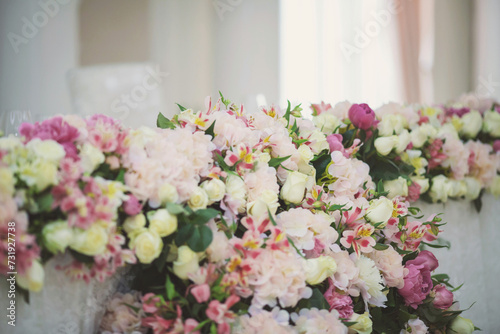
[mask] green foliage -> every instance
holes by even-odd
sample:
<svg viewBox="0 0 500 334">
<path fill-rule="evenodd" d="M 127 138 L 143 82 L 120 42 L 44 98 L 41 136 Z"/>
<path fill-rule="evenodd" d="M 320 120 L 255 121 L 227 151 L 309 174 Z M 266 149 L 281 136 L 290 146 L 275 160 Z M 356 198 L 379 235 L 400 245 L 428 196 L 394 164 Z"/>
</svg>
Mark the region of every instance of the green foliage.
<svg viewBox="0 0 500 334">
<path fill-rule="evenodd" d="M 176 127 L 175 124 L 166 117 L 160 112 L 158 115 L 157 120 L 157 127 L 163 129 L 173 129 Z M 180 105 L 178 106 L 182 108 L 184 108 L 180 106 Z M 185 111 L 185 108 L 184 109 Z"/>
</svg>

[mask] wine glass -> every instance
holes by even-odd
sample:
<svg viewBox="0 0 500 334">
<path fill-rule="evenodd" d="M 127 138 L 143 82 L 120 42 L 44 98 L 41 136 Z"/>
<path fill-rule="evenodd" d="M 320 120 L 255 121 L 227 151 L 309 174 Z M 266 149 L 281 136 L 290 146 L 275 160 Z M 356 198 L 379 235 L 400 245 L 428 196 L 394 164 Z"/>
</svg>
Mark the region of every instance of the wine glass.
<svg viewBox="0 0 500 334">
<path fill-rule="evenodd" d="M 32 122 L 32 116 L 30 110 L 11 110 L 2 114 L 0 118 L 0 129 L 5 136 L 12 134 L 19 137 L 19 128 L 22 123 L 28 122 Z"/>
</svg>

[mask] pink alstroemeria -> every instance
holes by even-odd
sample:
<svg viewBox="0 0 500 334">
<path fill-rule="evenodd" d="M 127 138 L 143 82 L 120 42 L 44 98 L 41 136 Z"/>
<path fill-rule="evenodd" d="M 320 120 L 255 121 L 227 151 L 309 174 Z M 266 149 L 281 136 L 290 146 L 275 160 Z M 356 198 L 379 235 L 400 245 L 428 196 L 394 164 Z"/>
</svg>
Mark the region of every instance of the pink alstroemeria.
<svg viewBox="0 0 500 334">
<path fill-rule="evenodd" d="M 353 230 L 346 230 L 343 232 L 343 236 L 340 241 L 344 247 L 349 248 L 352 246 L 357 255 L 359 257 L 361 252 L 365 253 L 369 253 L 373 251 L 373 247 L 376 243 L 375 239 L 371 236 L 375 229 L 372 225 L 368 224 L 363 224 L 358 226 Z"/>
<path fill-rule="evenodd" d="M 357 207 L 354 209 L 356 210 L 346 211 L 343 212 L 344 222 L 343 222 L 346 226 L 350 228 L 354 228 L 363 224 L 363 216 L 361 213 L 363 208 Z"/>
<path fill-rule="evenodd" d="M 207 317 L 213 321 L 218 324 L 218 333 L 230 333 L 230 328 L 229 323 L 233 321 L 236 316 L 236 314 L 229 309 L 241 299 L 237 295 L 232 295 L 227 298 L 226 303 L 222 303 L 217 300 L 212 300 L 209 304 L 208 308 L 206 312 Z"/>
<path fill-rule="evenodd" d="M 327 104 L 322 101 L 320 104 L 312 104 L 311 107 L 313 111 L 313 116 L 316 116 L 331 109 L 333 109 L 332 108 L 331 104 Z"/>
<path fill-rule="evenodd" d="M 195 298 L 198 303 L 203 303 L 209 300 L 210 296 L 210 287 L 208 284 L 204 283 L 204 284 L 194 286 L 190 291 L 191 293 Z"/>
</svg>

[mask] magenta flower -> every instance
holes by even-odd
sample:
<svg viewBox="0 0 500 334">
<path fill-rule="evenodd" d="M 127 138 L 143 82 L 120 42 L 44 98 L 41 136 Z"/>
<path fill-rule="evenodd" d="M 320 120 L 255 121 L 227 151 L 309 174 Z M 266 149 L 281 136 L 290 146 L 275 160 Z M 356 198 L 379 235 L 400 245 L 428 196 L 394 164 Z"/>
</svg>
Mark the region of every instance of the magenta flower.
<svg viewBox="0 0 500 334">
<path fill-rule="evenodd" d="M 60 144 L 64 147 L 67 156 L 77 160 L 79 159 L 76 147 L 74 143 L 80 135 L 78 129 L 65 122 L 62 117 L 58 116 L 41 122 L 36 122 L 35 124 L 25 123 L 21 124 L 19 131 L 21 135 L 25 137 L 28 142 L 35 138 L 38 138 L 43 140 L 52 139 Z"/>
<path fill-rule="evenodd" d="M 133 216 L 139 214 L 142 210 L 142 206 L 141 204 L 135 196 L 131 194 L 128 199 L 128 200 L 124 202 L 124 210 L 127 215 Z"/>
<path fill-rule="evenodd" d="M 493 144 L 493 148 L 494 152 L 499 152 L 500 150 L 500 139 L 496 139 L 498 140 L 495 140 Z"/>
<path fill-rule="evenodd" d="M 344 295 L 336 292 L 335 287 L 331 278 L 329 278 L 329 288 L 325 291 L 324 296 L 326 300 L 330 306 L 330 312 L 333 308 L 338 311 L 341 318 L 348 319 L 353 315 L 353 309 L 352 300 L 349 295 Z"/>
<path fill-rule="evenodd" d="M 421 251 L 417 257 L 413 260 L 407 261 L 405 267 L 408 271 L 404 278 L 404 284 L 403 288 L 397 290 L 404 299 L 407 306 L 412 306 L 415 310 L 420 305 L 429 294 L 433 286 L 431 276 L 431 271 L 435 270 L 438 266 L 438 261 L 432 253 L 428 251 Z"/>
<path fill-rule="evenodd" d="M 448 309 L 453 303 L 453 293 L 448 290 L 443 284 L 439 284 L 434 287 L 433 292 L 435 294 L 435 298 L 434 299 L 433 304 L 436 308 L 443 309 Z"/>
<path fill-rule="evenodd" d="M 327 136 L 326 139 L 329 145 L 330 149 L 331 152 L 338 151 L 344 152 L 344 147 L 342 143 L 342 139 L 343 139 L 341 134 L 331 134 Z"/>
<path fill-rule="evenodd" d="M 373 110 L 366 104 L 354 104 L 349 108 L 348 116 L 352 123 L 356 127 L 364 130 L 368 130 L 373 124 L 375 120 L 375 114 Z"/>
</svg>

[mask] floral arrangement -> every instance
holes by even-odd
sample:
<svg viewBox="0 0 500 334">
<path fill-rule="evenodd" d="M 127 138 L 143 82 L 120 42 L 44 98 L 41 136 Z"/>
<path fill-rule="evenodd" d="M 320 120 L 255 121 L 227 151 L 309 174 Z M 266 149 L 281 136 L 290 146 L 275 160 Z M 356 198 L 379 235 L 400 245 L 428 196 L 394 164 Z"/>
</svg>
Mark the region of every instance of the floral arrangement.
<svg viewBox="0 0 500 334">
<path fill-rule="evenodd" d="M 283 110 L 273 105 L 251 113 L 221 97 L 215 104 L 208 98 L 204 112 L 184 108 L 171 120 L 159 114 L 157 128 L 124 129 L 114 120 L 99 114 L 86 120 L 72 116 L 57 117 L 35 125 L 23 124 L 19 137 L 0 138 L 0 206 L 2 273 L 8 272 L 8 230 L 10 221 L 16 224 L 17 284 L 33 292 L 42 288 L 43 263 L 56 253 L 68 252 L 75 261 L 61 268 L 74 278 L 102 280 L 127 263 L 133 264 L 135 279 L 132 293 L 117 295 L 110 303 L 100 331 L 112 333 L 256 333 L 397 333 L 471 333 L 475 328 L 471 321 L 461 317 L 447 274 L 433 275 L 439 263 L 429 249 L 435 247 L 442 223 L 438 215 L 425 218 L 409 203 L 426 193 L 423 180 L 440 171 L 451 172 L 453 164 L 443 162 L 451 156 L 443 148 L 449 137 L 442 138 L 439 150 L 429 148 L 440 138 L 439 130 L 421 144 L 420 168 L 414 167 L 411 139 L 404 146 L 401 138 L 425 124 L 402 122 L 407 107 L 401 107 L 388 118 L 364 105 L 313 105 L 313 120 L 302 117 L 300 106 Z M 481 171 L 468 167 L 461 180 L 472 177 L 480 181 L 489 170 L 468 153 Z M 428 170 L 423 158 L 432 151 L 439 155 L 440 166 Z M 387 152 L 381 147 L 387 137 L 399 143 Z M 498 163 L 489 145 L 482 158 Z M 400 121 L 402 130 L 382 130 Z M 436 181 L 431 177 L 430 198 Z M 389 163 L 398 173 L 384 167 Z M 449 174 L 448 183 L 456 175 Z"/>
<path fill-rule="evenodd" d="M 394 103 L 387 104 L 374 111 L 366 104 L 352 104 L 348 102 L 342 102 L 333 107 L 329 104 L 313 104 L 313 121 L 327 136 L 331 148 L 336 149 L 343 145 L 360 147 L 356 156 L 370 166 L 370 174 L 376 182 L 382 180 L 390 198 L 401 195 L 411 202 L 420 199 L 435 202 L 445 202 L 450 198 L 465 198 L 476 201 L 476 207 L 480 209 L 480 197 L 485 189 L 496 195 L 500 195 L 500 120 L 500 106 L 492 102 L 487 106 L 475 106 L 481 110 L 474 110 L 465 98 L 459 103 L 430 107 L 415 105 L 404 106 Z M 329 157 L 325 156 L 325 160 L 330 161 Z"/>
</svg>

